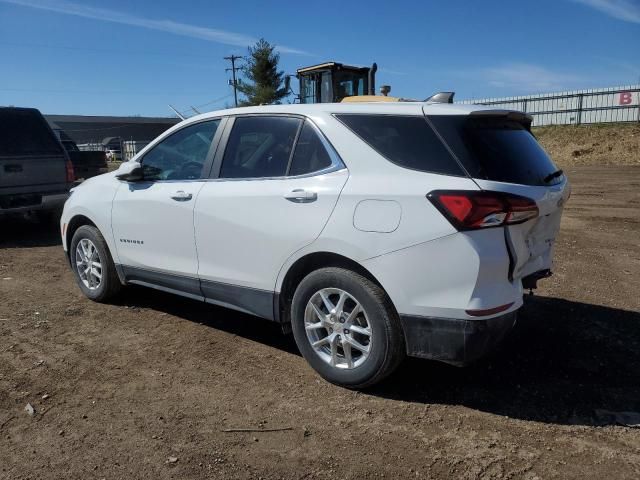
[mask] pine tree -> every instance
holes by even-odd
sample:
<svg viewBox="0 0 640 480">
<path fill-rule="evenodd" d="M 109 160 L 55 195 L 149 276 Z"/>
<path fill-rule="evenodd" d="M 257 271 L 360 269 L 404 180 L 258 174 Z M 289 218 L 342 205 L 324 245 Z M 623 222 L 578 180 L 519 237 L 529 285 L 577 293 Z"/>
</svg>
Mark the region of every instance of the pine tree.
<svg viewBox="0 0 640 480">
<path fill-rule="evenodd" d="M 246 106 L 278 103 L 289 94 L 283 86 L 284 80 L 284 71 L 278 71 L 279 54 L 274 52 L 276 47 L 262 38 L 254 46 L 248 48 L 249 55 L 245 66 L 241 69 L 245 79 L 237 85 L 238 90 L 246 97 L 241 103 L 242 106 Z"/>
</svg>

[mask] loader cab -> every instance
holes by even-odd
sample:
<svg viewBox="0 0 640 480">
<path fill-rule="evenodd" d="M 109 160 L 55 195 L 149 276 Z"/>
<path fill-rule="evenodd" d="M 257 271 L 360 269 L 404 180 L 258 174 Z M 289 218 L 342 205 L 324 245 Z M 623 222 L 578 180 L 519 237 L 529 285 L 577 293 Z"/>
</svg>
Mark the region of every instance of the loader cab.
<svg viewBox="0 0 640 480">
<path fill-rule="evenodd" d="M 370 67 L 358 67 L 335 62 L 328 62 L 321 64 L 298 69 L 296 75 L 300 83 L 300 103 L 307 104 L 340 102 L 343 98 L 352 96 L 375 95 L 375 73 L 378 67 L 375 63 Z"/>
</svg>

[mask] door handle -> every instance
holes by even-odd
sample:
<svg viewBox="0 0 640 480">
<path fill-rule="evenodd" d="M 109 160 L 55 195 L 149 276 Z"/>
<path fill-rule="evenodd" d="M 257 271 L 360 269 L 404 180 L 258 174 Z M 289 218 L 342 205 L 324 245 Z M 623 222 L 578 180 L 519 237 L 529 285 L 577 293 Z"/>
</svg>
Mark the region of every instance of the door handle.
<svg viewBox="0 0 640 480">
<path fill-rule="evenodd" d="M 308 203 L 316 201 L 318 196 L 316 192 L 306 190 L 302 189 L 295 189 L 290 192 L 284 195 L 284 198 L 295 203 Z"/>
<path fill-rule="evenodd" d="M 186 201 L 191 200 L 193 196 L 191 193 L 187 193 L 181 190 L 180 190 L 171 195 L 171 198 L 177 201 Z"/>
</svg>

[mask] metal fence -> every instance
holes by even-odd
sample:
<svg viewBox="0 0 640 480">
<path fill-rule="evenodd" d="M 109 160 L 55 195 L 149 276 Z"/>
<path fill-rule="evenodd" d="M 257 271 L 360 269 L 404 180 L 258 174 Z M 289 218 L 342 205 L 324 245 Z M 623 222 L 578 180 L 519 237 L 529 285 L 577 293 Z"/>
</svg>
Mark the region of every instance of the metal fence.
<svg viewBox="0 0 640 480">
<path fill-rule="evenodd" d="M 500 108 L 517 110 L 525 112 L 533 116 L 533 126 L 554 125 L 606 123 L 619 122 L 640 122 L 640 84 L 626 86 L 532 95 L 497 98 L 471 99 L 455 102 L 462 104 L 478 104 L 495 106 Z"/>
<path fill-rule="evenodd" d="M 123 160 L 128 161 L 151 142 L 147 141 L 141 141 L 131 140 L 122 142 L 123 152 Z"/>
<path fill-rule="evenodd" d="M 106 151 L 113 150 L 114 154 L 112 159 L 117 160 L 128 161 L 151 142 L 147 140 L 142 141 L 136 140 L 123 141 L 120 138 L 118 142 L 112 142 L 111 148 L 101 143 L 86 143 L 77 145 L 78 149 L 82 151 Z"/>
</svg>

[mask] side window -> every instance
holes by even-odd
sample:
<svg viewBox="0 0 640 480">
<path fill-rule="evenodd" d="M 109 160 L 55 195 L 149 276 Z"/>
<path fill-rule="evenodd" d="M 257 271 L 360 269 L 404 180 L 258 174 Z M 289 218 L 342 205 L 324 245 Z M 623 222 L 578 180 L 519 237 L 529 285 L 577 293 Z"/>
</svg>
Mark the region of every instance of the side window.
<svg viewBox="0 0 640 480">
<path fill-rule="evenodd" d="M 159 143 L 143 156 L 142 162 L 144 178 L 148 180 L 188 180 L 200 178 L 214 136 L 221 120 L 210 120 L 212 121 L 201 122 L 184 128 L 174 133 Z"/>
<path fill-rule="evenodd" d="M 352 114 L 341 114 L 336 117 L 381 155 L 391 162 L 403 167 L 420 171 L 447 175 L 464 176 L 464 172 L 429 125 L 423 116 L 372 115 Z"/>
<path fill-rule="evenodd" d="M 318 134 L 313 126 L 307 121 L 304 125 L 298 139 L 295 149 L 290 169 L 288 174 L 291 176 L 302 175 L 322 170 L 331 166 L 332 163 L 331 158 Z"/>
<path fill-rule="evenodd" d="M 254 117 L 237 117 L 235 122 L 226 147 L 220 174 L 220 178 L 244 178 L 279 177 L 285 175 L 293 147 L 294 142 L 301 120 L 292 117 L 256 116 Z"/>
</svg>

